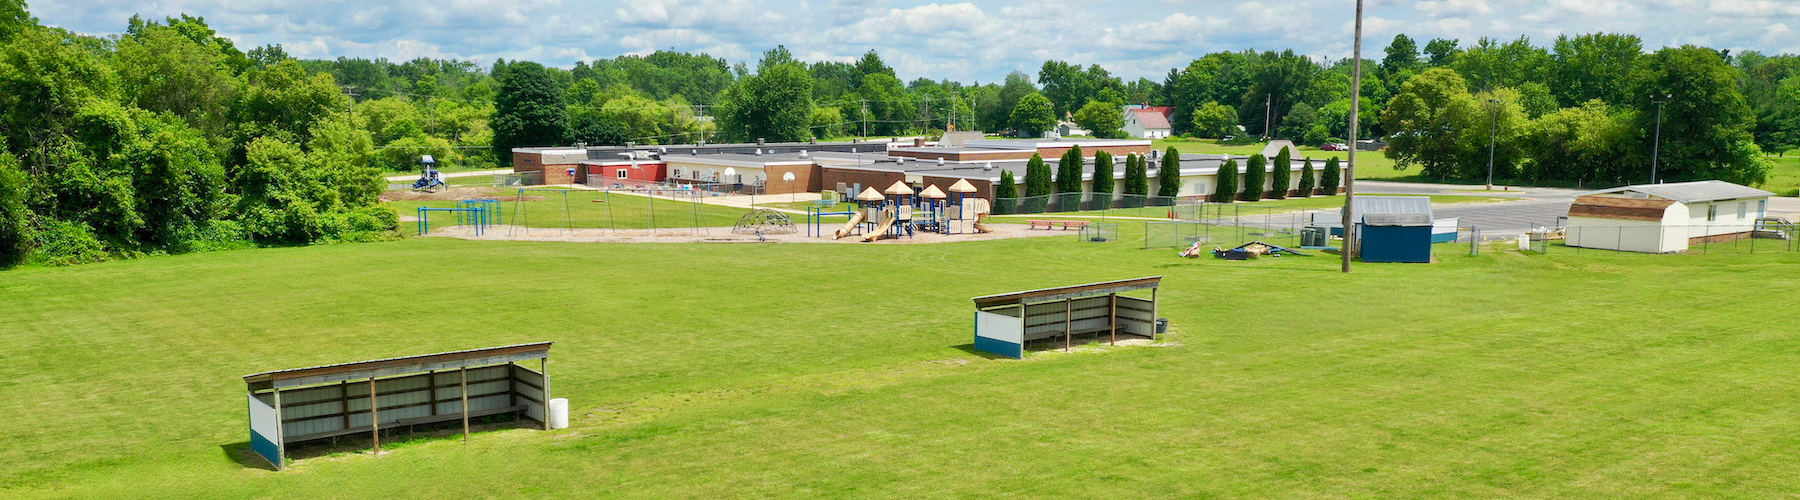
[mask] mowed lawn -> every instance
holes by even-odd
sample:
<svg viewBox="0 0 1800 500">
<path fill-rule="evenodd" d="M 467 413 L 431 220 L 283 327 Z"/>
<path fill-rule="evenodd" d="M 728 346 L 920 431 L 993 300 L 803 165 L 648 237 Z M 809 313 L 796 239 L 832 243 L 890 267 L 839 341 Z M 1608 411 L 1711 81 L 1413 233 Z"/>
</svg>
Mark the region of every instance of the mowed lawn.
<svg viewBox="0 0 1800 500">
<path fill-rule="evenodd" d="M 1344 276 L 1331 255 L 1232 262 L 1141 250 L 1139 225 L 1122 225 L 1123 242 L 1083 245 L 1072 236 L 929 245 L 581 244 L 410 239 L 386 243 L 236 251 L 0 272 L 0 498 L 816 498 L 1069 497 L 1498 498 L 1780 497 L 1800 490 L 1800 340 L 1791 323 L 1800 254 L 1639 255 L 1593 251 L 1530 257 L 1496 247 L 1470 258 L 1465 245 L 1440 245 L 1432 265 L 1364 265 Z M 266 370 L 542 340 L 556 341 L 550 366 L 555 396 L 572 400 L 571 429 L 485 431 L 472 440 L 391 438 L 382 457 L 352 452 L 307 459 L 283 473 L 261 469 L 248 454 L 242 375 Z M 1023 361 L 990 359 L 969 351 L 973 295 L 1163 274 L 1162 313 L 1174 323 L 1164 346 L 1037 354 Z"/>
</svg>

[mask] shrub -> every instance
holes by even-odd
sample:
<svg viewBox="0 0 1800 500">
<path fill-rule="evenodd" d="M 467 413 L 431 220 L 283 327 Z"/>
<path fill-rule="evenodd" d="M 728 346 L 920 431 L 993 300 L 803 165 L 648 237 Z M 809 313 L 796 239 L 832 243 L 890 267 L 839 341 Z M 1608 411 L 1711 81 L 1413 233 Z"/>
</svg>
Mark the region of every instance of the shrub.
<svg viewBox="0 0 1800 500">
<path fill-rule="evenodd" d="M 1114 188 L 1114 163 L 1113 156 L 1105 151 L 1099 151 L 1096 155 L 1092 178 L 1090 185 L 1091 196 L 1090 207 L 1094 209 L 1107 209 L 1111 207 L 1112 195 Z"/>
<path fill-rule="evenodd" d="M 1301 177 L 1298 182 L 1297 196 L 1302 197 L 1310 197 L 1313 193 L 1315 186 L 1314 171 L 1310 158 L 1304 161 L 1301 173 Z"/>
<path fill-rule="evenodd" d="M 1272 193 L 1270 197 L 1274 199 L 1283 199 L 1287 197 L 1291 174 L 1291 156 L 1289 148 L 1283 148 L 1277 155 L 1272 163 L 1271 180 Z"/>
<path fill-rule="evenodd" d="M 1246 201 L 1257 201 L 1261 199 L 1264 191 L 1263 187 L 1267 165 L 1267 158 L 1258 154 L 1249 157 L 1242 179 L 1239 199 Z"/>
<path fill-rule="evenodd" d="M 1180 154 L 1177 148 L 1170 146 L 1166 150 L 1161 160 L 1161 164 L 1158 175 L 1159 182 L 1157 196 L 1162 197 L 1175 197 L 1179 195 L 1181 185 L 1180 174 Z"/>
<path fill-rule="evenodd" d="M 93 233 L 92 228 L 85 223 L 66 221 L 49 218 L 40 218 L 35 232 L 36 238 L 36 248 L 33 257 L 48 265 L 62 266 L 105 261 L 108 257 L 105 246 Z"/>
<path fill-rule="evenodd" d="M 1149 189 L 1147 167 L 1147 157 L 1131 153 L 1126 159 L 1124 192 L 1127 196 L 1124 201 L 1125 207 L 1137 207 L 1144 206 L 1144 198 L 1148 193 Z"/>
<path fill-rule="evenodd" d="M 1334 157 L 1327 160 L 1319 183 L 1320 187 L 1326 195 L 1335 195 L 1339 193 L 1338 189 L 1341 185 L 1339 159 Z"/>
<path fill-rule="evenodd" d="M 1238 164 L 1235 159 L 1229 159 L 1221 166 L 1216 176 L 1215 202 L 1229 203 L 1235 200 L 1238 194 L 1237 181 Z"/>
</svg>

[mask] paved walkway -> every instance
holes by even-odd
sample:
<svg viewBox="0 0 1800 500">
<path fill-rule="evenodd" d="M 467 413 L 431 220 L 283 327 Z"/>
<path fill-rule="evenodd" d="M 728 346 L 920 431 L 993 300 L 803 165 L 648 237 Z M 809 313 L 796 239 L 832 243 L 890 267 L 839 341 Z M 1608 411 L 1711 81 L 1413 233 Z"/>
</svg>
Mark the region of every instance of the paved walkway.
<svg viewBox="0 0 1800 500">
<path fill-rule="evenodd" d="M 1357 180 L 1354 184 L 1358 194 L 1391 194 L 1469 196 L 1531 199 L 1562 199 L 1571 200 L 1587 190 L 1557 188 L 1533 187 L 1526 188 L 1497 186 L 1493 191 L 1483 190 L 1484 186 L 1474 186 L 1468 185 Z"/>
</svg>

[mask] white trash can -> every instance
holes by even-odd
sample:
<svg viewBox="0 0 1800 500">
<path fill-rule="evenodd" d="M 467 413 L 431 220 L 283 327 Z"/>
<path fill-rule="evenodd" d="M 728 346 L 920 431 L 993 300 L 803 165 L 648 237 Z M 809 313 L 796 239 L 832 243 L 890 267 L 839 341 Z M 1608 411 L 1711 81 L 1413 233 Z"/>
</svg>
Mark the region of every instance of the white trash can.
<svg viewBox="0 0 1800 500">
<path fill-rule="evenodd" d="M 552 398 L 548 404 L 548 418 L 550 429 L 562 429 L 568 427 L 568 400 L 565 398 Z"/>
</svg>

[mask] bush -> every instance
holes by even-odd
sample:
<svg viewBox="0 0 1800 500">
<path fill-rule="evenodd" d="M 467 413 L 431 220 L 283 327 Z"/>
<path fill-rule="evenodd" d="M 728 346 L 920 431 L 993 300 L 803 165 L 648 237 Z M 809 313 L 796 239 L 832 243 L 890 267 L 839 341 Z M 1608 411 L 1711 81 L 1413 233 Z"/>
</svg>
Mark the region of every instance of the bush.
<svg viewBox="0 0 1800 500">
<path fill-rule="evenodd" d="M 1271 181 L 1271 199 L 1283 199 L 1287 198 L 1291 177 L 1291 156 L 1289 148 L 1283 148 L 1272 162 Z"/>
<path fill-rule="evenodd" d="M 1298 182 L 1297 196 L 1302 197 L 1310 197 L 1313 193 L 1315 186 L 1314 170 L 1310 158 L 1304 161 L 1301 173 L 1301 177 Z"/>
<path fill-rule="evenodd" d="M 1159 188 L 1156 196 L 1172 198 L 1179 195 L 1181 185 L 1180 174 L 1180 153 L 1176 147 L 1170 146 L 1166 150 L 1161 160 L 1161 166 L 1158 174 Z"/>
<path fill-rule="evenodd" d="M 1230 203 L 1236 199 L 1238 192 L 1237 182 L 1238 178 L 1238 164 L 1235 159 L 1229 159 L 1221 166 L 1216 176 L 1216 187 L 1214 195 L 1215 201 L 1222 203 Z"/>
<path fill-rule="evenodd" d="M 1257 201 L 1262 198 L 1264 191 L 1263 187 L 1267 165 L 1267 158 L 1258 154 L 1249 157 L 1242 179 L 1239 199 L 1246 201 Z"/>
<path fill-rule="evenodd" d="M 1327 160 L 1324 170 L 1321 175 L 1319 186 L 1326 195 L 1335 195 L 1339 193 L 1338 189 L 1341 187 L 1341 174 L 1338 158 L 1334 157 Z"/>
<path fill-rule="evenodd" d="M 1092 194 L 1090 204 L 1091 209 L 1106 209 L 1111 208 L 1114 188 L 1114 163 L 1113 156 L 1105 151 L 1098 151 L 1096 156 L 1090 188 Z"/>
<path fill-rule="evenodd" d="M 104 244 L 94 235 L 91 227 L 84 223 L 44 218 L 38 220 L 38 225 L 35 230 L 36 242 L 33 258 L 47 265 L 60 266 L 72 265 L 104 261 L 109 257 Z"/>
</svg>

